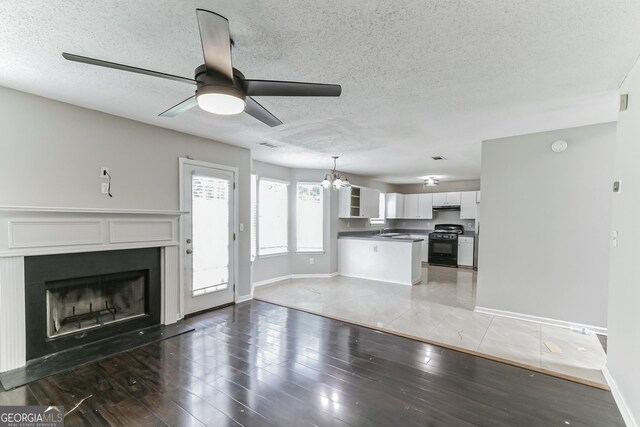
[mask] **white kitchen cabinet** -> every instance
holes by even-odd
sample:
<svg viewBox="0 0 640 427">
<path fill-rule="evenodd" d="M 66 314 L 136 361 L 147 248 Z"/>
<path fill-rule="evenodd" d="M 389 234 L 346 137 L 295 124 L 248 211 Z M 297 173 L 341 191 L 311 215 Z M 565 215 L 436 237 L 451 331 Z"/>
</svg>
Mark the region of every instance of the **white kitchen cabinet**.
<svg viewBox="0 0 640 427">
<path fill-rule="evenodd" d="M 380 191 L 378 190 L 364 187 L 360 187 L 360 216 L 363 218 L 379 218 L 380 214 L 379 210 L 380 206 Z"/>
<path fill-rule="evenodd" d="M 464 192 L 461 192 L 460 213 L 460 219 L 476 219 L 477 215 L 477 201 L 476 203 L 477 196 L 477 192 L 473 191 L 468 191 Z"/>
<path fill-rule="evenodd" d="M 418 194 L 409 194 L 403 195 L 404 202 L 403 205 L 403 210 L 401 218 L 408 219 L 433 219 L 433 213 L 432 209 L 433 203 L 433 195 L 430 193 L 422 193 Z"/>
<path fill-rule="evenodd" d="M 418 213 L 417 215 L 419 219 L 433 219 L 433 193 L 422 193 L 418 195 Z"/>
<path fill-rule="evenodd" d="M 461 192 L 447 192 L 445 193 L 433 193 L 433 206 L 441 207 L 442 206 L 459 206 L 461 201 Z"/>
<path fill-rule="evenodd" d="M 474 237 L 468 236 L 458 236 L 458 266 L 467 267 L 473 267 L 474 249 Z"/>
<path fill-rule="evenodd" d="M 411 238 L 416 239 L 424 239 L 420 242 L 421 244 L 421 257 L 420 257 L 422 262 L 428 262 L 428 235 L 424 234 L 426 235 L 410 235 Z"/>
<path fill-rule="evenodd" d="M 418 194 L 404 194 L 404 211 L 403 218 L 408 219 L 414 219 L 418 217 Z"/>
<path fill-rule="evenodd" d="M 433 193 L 433 206 L 445 206 L 446 204 L 447 199 L 446 194 L 448 193 Z"/>
<path fill-rule="evenodd" d="M 385 195 L 386 201 L 386 218 L 391 219 L 396 219 L 403 218 L 404 212 L 404 194 L 396 193 L 388 193 Z"/>
<path fill-rule="evenodd" d="M 339 218 L 377 218 L 379 215 L 379 197 L 380 191 L 363 187 L 358 187 L 353 186 L 339 189 Z"/>
</svg>

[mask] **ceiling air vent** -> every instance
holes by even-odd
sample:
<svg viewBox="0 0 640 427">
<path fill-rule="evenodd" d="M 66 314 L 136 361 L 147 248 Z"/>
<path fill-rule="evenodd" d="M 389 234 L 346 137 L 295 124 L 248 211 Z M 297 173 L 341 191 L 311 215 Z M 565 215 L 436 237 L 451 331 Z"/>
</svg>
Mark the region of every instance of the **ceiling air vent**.
<svg viewBox="0 0 640 427">
<path fill-rule="evenodd" d="M 258 145 L 273 149 L 277 148 L 279 146 L 270 143 L 268 142 L 260 142 Z"/>
<path fill-rule="evenodd" d="M 433 156 L 432 159 L 435 160 L 446 160 L 446 158 L 442 156 Z"/>
</svg>

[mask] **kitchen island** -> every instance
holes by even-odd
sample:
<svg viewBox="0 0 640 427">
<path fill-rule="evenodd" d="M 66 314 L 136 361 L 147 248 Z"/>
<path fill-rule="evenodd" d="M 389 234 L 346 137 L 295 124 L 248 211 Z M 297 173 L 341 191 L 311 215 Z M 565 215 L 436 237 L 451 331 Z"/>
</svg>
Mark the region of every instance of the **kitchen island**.
<svg viewBox="0 0 640 427">
<path fill-rule="evenodd" d="M 409 237 L 405 235 L 392 235 L 368 234 L 364 235 L 341 235 L 338 239 L 338 271 L 339 275 L 407 285 L 413 285 L 420 282 L 422 271 L 421 256 L 423 239 Z"/>
</svg>

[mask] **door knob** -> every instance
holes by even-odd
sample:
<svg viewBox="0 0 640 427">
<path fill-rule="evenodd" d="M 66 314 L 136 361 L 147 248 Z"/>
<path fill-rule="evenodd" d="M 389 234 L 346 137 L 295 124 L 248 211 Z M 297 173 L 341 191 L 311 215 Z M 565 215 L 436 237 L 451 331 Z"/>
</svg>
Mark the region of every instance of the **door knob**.
<svg viewBox="0 0 640 427">
<path fill-rule="evenodd" d="M 186 238 L 186 243 L 189 244 L 193 241 L 189 238 L 187 240 Z"/>
<path fill-rule="evenodd" d="M 186 252 L 188 254 L 192 254 L 193 252 L 193 250 L 191 249 L 187 249 Z"/>
</svg>

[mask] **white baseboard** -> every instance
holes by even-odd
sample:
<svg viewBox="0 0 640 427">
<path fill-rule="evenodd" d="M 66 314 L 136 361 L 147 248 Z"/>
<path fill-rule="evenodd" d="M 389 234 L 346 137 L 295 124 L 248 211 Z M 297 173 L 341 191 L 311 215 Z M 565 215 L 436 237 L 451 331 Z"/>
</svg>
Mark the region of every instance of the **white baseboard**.
<svg viewBox="0 0 640 427">
<path fill-rule="evenodd" d="M 256 282 L 253 282 L 253 288 L 281 281 L 291 279 L 291 275 L 286 275 L 284 276 L 276 277 Z"/>
<path fill-rule="evenodd" d="M 325 274 L 292 274 L 290 277 L 293 279 L 298 279 L 317 278 L 329 278 L 334 277 L 338 275 L 338 271 L 333 273 Z"/>
<path fill-rule="evenodd" d="M 237 303 L 239 303 L 247 301 L 252 299 L 252 295 L 249 294 L 249 295 L 238 296 L 235 301 Z"/>
<path fill-rule="evenodd" d="M 262 281 L 254 282 L 253 284 L 253 288 L 285 280 L 292 279 L 299 279 L 322 278 L 329 278 L 337 276 L 338 272 L 323 274 L 294 274 L 288 275 L 267 279 Z"/>
<path fill-rule="evenodd" d="M 629 409 L 615 381 L 608 370 L 609 369 L 605 366 L 602 371 L 607 382 L 611 389 L 612 394 L 627 427 L 638 427 L 637 423 Z"/>
<path fill-rule="evenodd" d="M 603 335 L 607 335 L 607 328 L 599 327 L 595 326 L 570 322 L 520 313 L 513 312 L 482 307 L 476 307 L 474 311 L 479 313 L 492 315 L 511 318 L 533 322 L 576 330 L 582 330 L 584 329 L 591 332 Z"/>
</svg>

